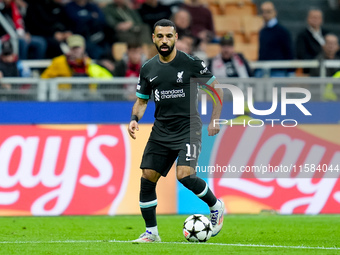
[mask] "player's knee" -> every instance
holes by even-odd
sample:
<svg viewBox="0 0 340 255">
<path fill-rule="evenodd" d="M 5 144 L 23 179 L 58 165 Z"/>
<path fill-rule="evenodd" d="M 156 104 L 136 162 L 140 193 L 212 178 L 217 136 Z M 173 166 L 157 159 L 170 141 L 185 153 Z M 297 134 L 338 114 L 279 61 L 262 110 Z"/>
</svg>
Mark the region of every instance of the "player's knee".
<svg viewBox="0 0 340 255">
<path fill-rule="evenodd" d="M 188 176 L 190 176 L 190 172 L 189 174 L 184 172 L 177 172 L 177 178 L 179 181 L 184 178 Z"/>
<path fill-rule="evenodd" d="M 160 177 L 161 175 L 157 172 L 153 170 L 149 169 L 143 169 L 142 172 L 142 177 L 152 182 L 156 183 Z"/>
<path fill-rule="evenodd" d="M 179 181 L 184 178 L 191 175 L 195 175 L 195 173 L 192 169 L 191 167 L 181 166 L 179 166 L 177 167 L 176 176 Z"/>
</svg>

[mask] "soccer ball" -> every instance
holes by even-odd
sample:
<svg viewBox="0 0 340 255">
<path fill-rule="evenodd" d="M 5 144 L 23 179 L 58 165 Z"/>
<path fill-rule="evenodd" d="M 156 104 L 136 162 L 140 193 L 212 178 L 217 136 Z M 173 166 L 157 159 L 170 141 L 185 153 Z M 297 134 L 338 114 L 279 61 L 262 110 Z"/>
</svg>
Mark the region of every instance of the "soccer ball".
<svg viewBox="0 0 340 255">
<path fill-rule="evenodd" d="M 209 219 L 203 215 L 201 214 L 195 214 L 190 216 L 184 221 L 183 230 L 183 234 L 186 239 L 190 242 L 206 242 L 211 237 L 212 233 L 212 225 Z"/>
</svg>

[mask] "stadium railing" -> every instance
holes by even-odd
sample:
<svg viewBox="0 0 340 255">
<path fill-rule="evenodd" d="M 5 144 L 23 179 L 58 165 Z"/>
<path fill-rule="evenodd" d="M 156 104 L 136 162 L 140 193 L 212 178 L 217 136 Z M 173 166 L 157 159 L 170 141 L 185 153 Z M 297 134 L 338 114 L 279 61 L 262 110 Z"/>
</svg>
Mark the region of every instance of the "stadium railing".
<svg viewBox="0 0 340 255">
<path fill-rule="evenodd" d="M 11 89 L 6 89 L 0 84 L 0 101 L 25 100 L 50 101 L 82 101 L 87 100 L 98 101 L 121 100 L 133 100 L 135 88 L 138 80 L 137 78 L 127 78 L 115 77 L 112 79 L 97 79 L 82 77 L 72 77 L 68 78 L 41 79 L 39 78 L 4 78 L 0 80 L 1 84 L 10 84 Z M 231 84 L 235 84 L 246 92 L 246 87 L 255 87 L 253 96 L 256 101 L 271 101 L 273 87 L 283 87 L 288 86 L 308 88 L 311 91 L 312 99 L 318 101 L 323 99 L 325 88 L 327 84 L 333 84 L 332 92 L 340 99 L 340 80 L 335 78 L 315 77 L 301 77 L 269 78 L 269 75 L 264 78 L 248 78 L 244 79 L 236 78 L 219 78 L 219 83 Z M 259 61 L 250 63 L 252 68 L 263 68 L 269 74 L 271 69 L 280 68 L 317 68 L 321 65 L 316 59 L 312 61 Z M 23 61 L 23 64 L 33 69 L 41 69 L 47 67 L 51 60 L 40 60 L 38 61 L 30 60 L 28 61 Z M 320 68 L 340 68 L 340 61 L 323 61 Z M 225 100 L 231 99 L 230 93 L 226 93 Z M 321 73 L 326 73 L 322 70 Z"/>
<path fill-rule="evenodd" d="M 18 37 L 16 32 L 13 28 L 9 23 L 2 13 L 0 13 L 0 23 L 1 25 L 4 29 L 10 36 L 11 44 L 12 42 L 13 52 L 17 54 L 18 54 L 19 50 L 19 46 Z"/>
<path fill-rule="evenodd" d="M 68 78 L 58 78 L 50 79 L 46 80 L 48 87 L 48 97 L 50 101 L 69 100 L 81 101 L 88 100 L 96 101 L 117 100 L 126 100 L 129 96 L 129 92 L 135 91 L 136 85 L 138 81 L 138 78 L 132 78 L 116 77 L 112 79 L 98 79 L 82 77 L 72 77 Z M 61 86 L 69 85 L 67 84 L 72 84 L 72 89 L 60 89 Z"/>
<path fill-rule="evenodd" d="M 47 92 L 48 91 L 48 87 L 45 80 L 38 78 L 18 78 L 11 77 L 5 78 L 0 79 L 0 101 L 47 101 L 49 100 Z"/>
<path fill-rule="evenodd" d="M 10 89 L 0 88 L 0 101 L 61 101 L 100 101 L 123 100 L 134 100 L 135 90 L 138 78 L 116 78 L 107 80 L 88 78 L 60 78 L 50 79 L 28 78 L 2 78 L 2 84 L 10 84 Z M 310 90 L 312 101 L 320 101 L 324 100 L 324 95 L 327 84 L 333 84 L 332 92 L 340 99 L 340 79 L 332 78 L 311 78 L 291 77 L 289 78 L 220 78 L 218 79 L 221 84 L 233 84 L 240 88 L 246 96 L 248 87 L 253 87 L 253 97 L 255 101 L 262 102 L 268 102 L 272 101 L 272 91 L 273 87 L 278 88 L 278 97 L 280 101 L 282 87 L 301 87 Z M 226 90 L 224 100 L 231 100 L 233 95 Z M 290 93 L 291 97 L 295 98 L 299 97 L 299 93 Z"/>
<path fill-rule="evenodd" d="M 293 60 L 285 61 L 253 61 L 249 62 L 252 69 L 263 69 L 267 71 L 266 73 L 269 73 L 271 69 L 290 68 L 321 68 L 320 73 L 325 73 L 323 69 L 328 68 L 340 68 L 340 60 L 327 60 L 320 62 L 317 60 Z M 51 62 L 51 60 L 23 60 L 22 62 L 24 66 L 33 69 L 45 69 Z"/>
</svg>

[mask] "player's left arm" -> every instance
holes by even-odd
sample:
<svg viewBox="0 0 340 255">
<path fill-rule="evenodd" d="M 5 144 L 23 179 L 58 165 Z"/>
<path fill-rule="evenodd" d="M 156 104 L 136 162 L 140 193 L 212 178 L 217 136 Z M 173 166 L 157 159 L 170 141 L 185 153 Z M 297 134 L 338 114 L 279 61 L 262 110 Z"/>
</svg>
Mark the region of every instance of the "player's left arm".
<svg viewBox="0 0 340 255">
<path fill-rule="evenodd" d="M 220 129 L 220 128 L 219 124 L 216 124 L 214 120 L 220 118 L 221 111 L 222 109 L 222 105 L 219 99 L 221 99 L 223 102 L 223 89 L 221 88 L 216 88 L 215 85 L 220 83 L 215 79 L 210 85 L 210 86 L 214 88 L 217 93 L 217 96 L 214 92 L 213 94 L 216 104 L 213 104 L 213 108 L 210 122 L 208 126 L 208 134 L 209 136 L 213 136 L 219 133 Z"/>
</svg>

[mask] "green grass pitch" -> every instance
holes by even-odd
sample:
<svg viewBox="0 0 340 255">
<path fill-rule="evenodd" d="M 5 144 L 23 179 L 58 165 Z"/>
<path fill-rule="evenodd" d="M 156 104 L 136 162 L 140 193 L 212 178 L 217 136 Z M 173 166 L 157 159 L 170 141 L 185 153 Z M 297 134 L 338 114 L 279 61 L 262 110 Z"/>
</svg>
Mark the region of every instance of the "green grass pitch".
<svg viewBox="0 0 340 255">
<path fill-rule="evenodd" d="M 158 222 L 162 243 L 142 244 L 133 244 L 127 241 L 137 238 L 144 230 L 144 224 L 141 216 L 72 216 L 50 217 L 0 217 L 0 255 L 19 254 L 92 254 L 214 254 L 340 254 L 340 215 L 323 215 L 313 216 L 295 215 L 291 216 L 269 215 L 226 215 L 223 228 L 219 235 L 210 239 L 207 243 L 190 243 L 185 240 L 182 234 L 182 225 L 188 215 L 159 215 Z"/>
</svg>

